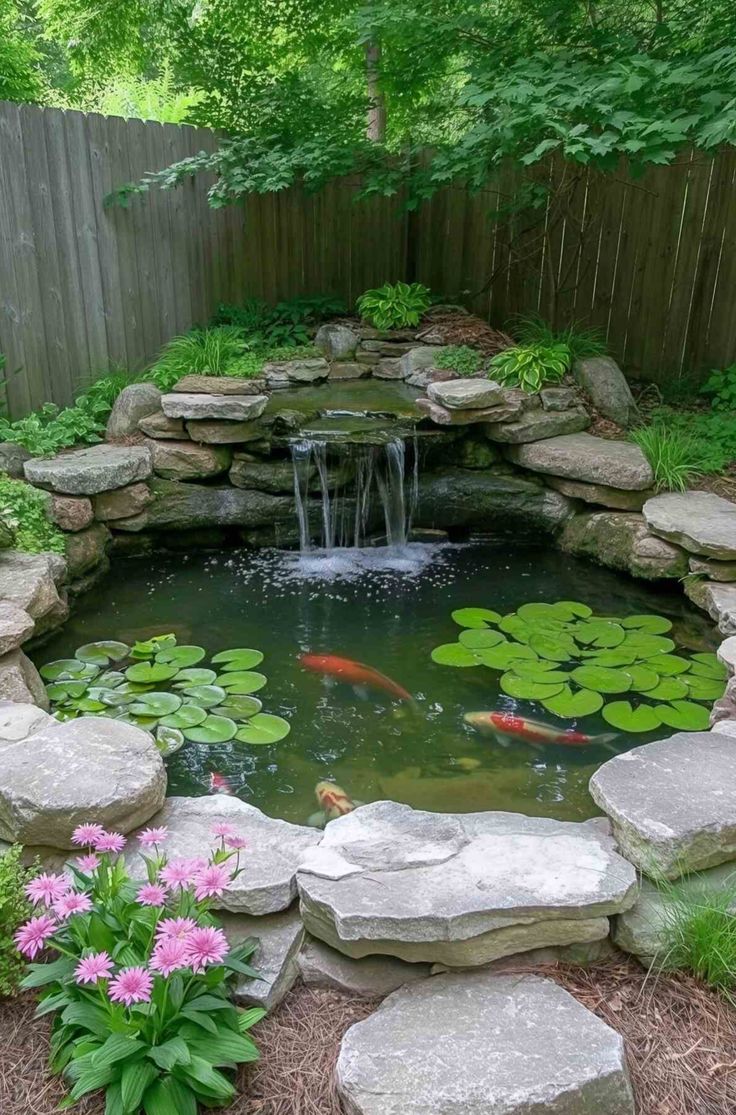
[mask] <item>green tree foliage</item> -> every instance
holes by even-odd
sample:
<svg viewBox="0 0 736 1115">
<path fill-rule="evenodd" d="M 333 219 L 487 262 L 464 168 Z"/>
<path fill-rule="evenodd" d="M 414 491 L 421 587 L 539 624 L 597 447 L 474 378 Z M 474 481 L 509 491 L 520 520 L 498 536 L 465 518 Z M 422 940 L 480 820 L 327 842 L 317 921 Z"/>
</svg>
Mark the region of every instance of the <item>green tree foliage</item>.
<svg viewBox="0 0 736 1115">
<path fill-rule="evenodd" d="M 0 0 L 0 99 L 22 102 L 40 100 L 44 92 L 44 83 L 40 67 L 41 57 L 31 33 L 31 23 L 15 0 Z"/>
</svg>

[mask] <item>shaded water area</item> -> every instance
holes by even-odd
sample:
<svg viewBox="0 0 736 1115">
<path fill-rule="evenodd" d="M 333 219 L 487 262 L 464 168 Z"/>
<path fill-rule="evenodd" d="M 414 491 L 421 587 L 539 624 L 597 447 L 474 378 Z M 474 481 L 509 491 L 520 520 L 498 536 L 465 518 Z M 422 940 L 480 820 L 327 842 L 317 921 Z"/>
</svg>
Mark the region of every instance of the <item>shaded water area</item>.
<svg viewBox="0 0 736 1115">
<path fill-rule="evenodd" d="M 458 637 L 451 610 L 478 605 L 509 613 L 528 601 L 580 600 L 601 614 L 661 613 L 674 621 L 673 637 L 682 647 L 708 651 L 715 643 L 712 626 L 686 602 L 679 589 L 657 590 L 563 555 L 549 545 L 527 548 L 505 541 L 340 551 L 331 554 L 241 550 L 184 555 L 159 555 L 117 562 L 107 580 L 82 599 L 64 630 L 36 654 L 37 664 L 68 656 L 83 642 L 112 638 L 129 642 L 161 632 L 175 632 L 180 642 L 200 644 L 211 654 L 225 648 L 247 646 L 262 649 L 268 685 L 259 693 L 265 711 L 281 714 L 291 722 L 291 734 L 279 744 L 260 746 L 231 743 L 208 746 L 189 742 L 167 761 L 171 795 L 207 794 L 212 772 L 224 775 L 237 795 L 270 814 L 303 823 L 315 809 L 314 786 L 319 780 L 334 779 L 355 799 L 366 801 L 388 798 L 435 811 L 509 810 L 576 821 L 597 813 L 586 788 L 592 772 L 612 754 L 611 746 L 533 748 L 515 741 L 506 747 L 464 725 L 464 712 L 496 708 L 516 711 L 569 729 L 575 722 L 557 720 L 534 702 L 512 699 L 499 690 L 500 673 L 485 667 L 454 669 L 431 662 L 431 649 Z M 375 690 L 357 693 L 345 683 L 331 686 L 299 665 L 299 654 L 309 652 L 346 656 L 377 668 L 415 695 L 416 709 Z M 612 749 L 622 750 L 672 733 L 662 727 L 650 735 L 619 736 Z M 598 714 L 577 724 L 585 733 L 611 732 Z"/>
</svg>

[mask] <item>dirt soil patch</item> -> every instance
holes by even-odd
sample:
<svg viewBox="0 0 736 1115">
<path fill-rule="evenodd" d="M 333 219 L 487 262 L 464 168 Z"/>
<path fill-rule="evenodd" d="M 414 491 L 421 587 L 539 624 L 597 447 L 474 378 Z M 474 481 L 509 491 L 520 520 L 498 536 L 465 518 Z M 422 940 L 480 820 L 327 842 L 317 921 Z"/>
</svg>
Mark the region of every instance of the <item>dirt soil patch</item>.
<svg viewBox="0 0 736 1115">
<path fill-rule="evenodd" d="M 541 973 L 557 981 L 625 1038 L 638 1115 L 732 1115 L 736 1110 L 736 1009 L 688 976 L 647 974 L 636 962 L 623 958 L 589 970 L 567 967 L 531 968 L 520 965 L 512 970 Z M 247 1067 L 240 1076 L 241 1096 L 228 1110 L 229 1115 L 343 1115 L 333 1084 L 333 1070 L 343 1033 L 354 1023 L 368 1016 L 377 1004 L 336 992 L 298 986 L 272 1015 L 254 1031 L 264 1056 L 257 1065 Z M 58 1081 L 47 1075 L 48 1020 L 33 1020 L 33 997 L 24 995 L 18 999 L 0 1001 L 0 1112 L 4 1115 L 53 1115 L 65 1091 Z M 81 1115 L 104 1115 L 104 1104 L 95 1097 L 74 1108 Z"/>
</svg>

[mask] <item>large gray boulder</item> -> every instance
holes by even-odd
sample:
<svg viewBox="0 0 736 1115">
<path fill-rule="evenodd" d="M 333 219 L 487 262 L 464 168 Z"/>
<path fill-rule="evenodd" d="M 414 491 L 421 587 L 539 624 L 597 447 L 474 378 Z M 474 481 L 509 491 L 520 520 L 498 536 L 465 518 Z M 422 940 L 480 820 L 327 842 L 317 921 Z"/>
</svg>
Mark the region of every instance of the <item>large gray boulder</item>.
<svg viewBox="0 0 736 1115">
<path fill-rule="evenodd" d="M 487 424 L 492 419 L 494 423 L 511 421 L 521 413 L 521 408 L 516 400 L 500 401 L 496 400 L 490 407 L 471 407 L 451 409 L 429 398 L 419 397 L 416 404 L 420 411 L 424 412 L 435 424 L 443 426 L 464 426 L 472 424 Z M 429 384 L 428 390 L 434 384 Z"/>
<path fill-rule="evenodd" d="M 320 941 L 309 938 L 299 954 L 298 963 L 302 980 L 306 985 L 333 989 L 367 998 L 383 997 L 402 986 L 429 977 L 430 965 L 422 963 L 410 963 L 388 956 L 370 956 L 360 959 L 350 958 Z"/>
<path fill-rule="evenodd" d="M 84 717 L 61 723 L 54 721 L 32 736 L 32 746 L 10 741 L 0 742 L 0 839 L 61 849 L 72 849 L 71 834 L 76 826 L 87 821 L 97 822 L 112 830 L 125 833 L 149 820 L 163 804 L 166 788 L 166 777 L 162 758 L 149 733 L 116 720 L 97 717 Z"/>
<path fill-rule="evenodd" d="M 512 422 L 488 422 L 484 427 L 485 434 L 492 441 L 510 444 L 533 442 L 582 431 L 590 425 L 590 417 L 582 407 L 574 407 L 564 411 L 557 412 L 534 408 L 526 411 Z"/>
<path fill-rule="evenodd" d="M 17 479 L 24 477 L 24 463 L 31 458 L 31 454 L 23 447 L 13 442 L 0 442 L 0 471 L 5 472 L 10 476 Z"/>
<path fill-rule="evenodd" d="M 308 384 L 327 378 L 329 373 L 329 365 L 324 358 L 302 358 L 280 362 L 271 362 L 264 365 L 263 372 L 266 378 L 267 386 L 272 389 L 286 388 L 292 384 Z"/>
<path fill-rule="evenodd" d="M 304 937 L 304 928 L 296 906 L 284 911 L 258 917 L 241 914 L 221 913 L 219 917 L 228 940 L 233 947 L 242 943 L 245 939 L 254 938 L 258 941 L 258 946 L 248 962 L 259 974 L 260 979 L 252 979 L 238 974 L 233 990 L 233 996 L 238 1003 L 261 1006 L 270 1011 L 278 1005 L 293 986 L 299 976 L 298 958 Z"/>
<path fill-rule="evenodd" d="M 292 522 L 294 514 L 294 496 L 276 496 L 261 492 L 230 487 L 218 487 L 156 478 L 151 482 L 152 502 L 139 514 L 115 522 L 116 529 L 125 531 L 158 530 L 184 530 L 220 526 L 238 526 L 250 528 L 269 525 L 276 521 Z"/>
<path fill-rule="evenodd" d="M 622 1037 L 553 981 L 530 975 L 455 972 L 413 984 L 391 994 L 371 1016 L 349 1028 L 343 1039 L 336 1069 L 336 1083 L 348 1115 L 542 1115 L 634 1115 L 634 1105 Z"/>
<path fill-rule="evenodd" d="M 19 648 L 0 657 L 0 700 L 34 704 L 43 709 L 49 709 L 49 701 L 44 684 L 34 664 Z"/>
<path fill-rule="evenodd" d="M 114 403 L 107 422 L 106 437 L 107 441 L 114 441 L 137 433 L 139 421 L 159 411 L 160 407 L 161 391 L 153 383 L 135 383 L 124 388 Z"/>
<path fill-rule="evenodd" d="M 193 441 L 207 445 L 234 445 L 253 442 L 263 438 L 264 434 L 264 428 L 258 420 L 241 422 L 211 419 L 199 419 L 186 422 L 186 432 Z"/>
<path fill-rule="evenodd" d="M 242 856 L 245 869 L 221 898 L 213 900 L 215 907 L 233 912 L 260 916 L 287 909 L 296 897 L 296 871 L 308 850 L 321 842 L 322 834 L 314 829 L 271 818 L 255 807 L 228 795 L 219 794 L 198 798 L 169 797 L 151 824 L 165 827 L 169 830 L 166 848 L 169 859 L 206 857 L 219 842 L 212 834 L 212 826 L 218 822 L 227 822 L 247 838 L 248 846 Z M 134 877 L 143 877 L 145 870 L 139 858 L 131 853 L 129 866 Z"/>
<path fill-rule="evenodd" d="M 635 898 L 636 878 L 633 868 L 614 852 L 611 840 L 593 825 L 566 823 L 508 813 L 438 814 L 417 811 L 395 802 L 374 802 L 328 824 L 322 844 L 305 858 L 297 875 L 303 920 L 310 933 L 351 957 L 388 954 L 410 962 L 422 961 L 474 967 L 510 954 L 544 946 L 593 940 L 608 936 L 607 916 L 627 908 Z"/>
<path fill-rule="evenodd" d="M 685 583 L 685 592 L 689 599 L 699 607 L 706 611 L 716 623 L 720 632 L 724 635 L 728 636 L 736 634 L 736 584 L 701 581 L 696 579 Z"/>
<path fill-rule="evenodd" d="M 0 704 L 0 742 L 19 742 L 49 726 L 55 723 L 54 719 L 46 712 L 34 704 L 3 700 Z"/>
<path fill-rule="evenodd" d="M 488 529 L 502 521 L 517 530 L 532 534 L 555 531 L 573 514 L 574 504 L 564 496 L 548 489 L 534 478 L 502 469 L 485 471 L 454 468 L 448 468 L 438 472 L 421 472 L 419 479 L 419 498 L 415 522 L 420 527 L 466 527 Z"/>
<path fill-rule="evenodd" d="M 8 600 L 0 600 L 0 656 L 17 649 L 31 636 L 34 630 L 34 622 L 30 615 L 23 609 Z"/>
<path fill-rule="evenodd" d="M 139 421 L 139 430 L 151 438 L 160 439 L 182 439 L 186 437 L 187 433 L 182 419 L 172 419 L 167 416 L 160 410 Z"/>
<path fill-rule="evenodd" d="M 345 325 L 338 323 L 328 323 L 319 327 L 314 339 L 314 344 L 324 355 L 329 361 L 351 361 L 360 341 L 360 335 Z"/>
<path fill-rule="evenodd" d="M 730 561 L 720 561 L 716 559 L 707 559 L 695 557 L 690 557 L 689 562 L 690 572 L 701 575 L 711 580 L 726 583 L 736 582 L 736 560 Z"/>
<path fill-rule="evenodd" d="M 445 351 L 444 346 L 428 345 L 410 346 L 400 358 L 400 368 L 403 378 L 413 377 L 417 374 L 433 368 L 438 355 Z M 449 369 L 446 379 L 454 379 L 454 373 Z M 393 354 L 386 353 L 387 357 Z"/>
<path fill-rule="evenodd" d="M 162 396 L 161 406 L 165 415 L 170 418 L 193 419 L 222 419 L 236 421 L 251 421 L 262 415 L 268 401 L 268 395 L 223 395 L 196 393 L 173 392 Z"/>
<path fill-rule="evenodd" d="M 151 450 L 154 471 L 156 475 L 173 480 L 203 479 L 217 475 L 228 469 L 232 458 L 232 452 L 228 447 L 196 444 L 192 441 L 178 441 L 170 440 L 160 441 L 149 440 L 148 445 Z"/>
<path fill-rule="evenodd" d="M 49 459 L 35 458 L 27 461 L 24 467 L 26 479 L 39 487 L 66 494 L 77 495 L 91 495 L 146 479 L 152 472 L 150 453 L 144 446 L 120 446 L 101 444 L 78 450 L 74 450 Z"/>
<path fill-rule="evenodd" d="M 507 454 L 514 463 L 536 472 L 617 488 L 639 490 L 649 488 L 655 480 L 651 467 L 638 446 L 630 442 L 604 439 L 584 433 L 578 433 L 549 438 L 532 443 L 509 447 Z"/>
<path fill-rule="evenodd" d="M 617 844 L 624 856 L 651 878 L 677 878 L 682 875 L 736 859 L 736 750 L 730 737 L 716 732 L 682 732 L 619 755 L 602 765 L 590 780 L 590 792 L 595 801 L 611 820 Z"/>
<path fill-rule="evenodd" d="M 632 423 L 636 416 L 637 408 L 627 381 L 622 371 L 614 360 L 606 355 L 582 359 L 575 362 L 572 369 L 574 378 L 586 392 L 597 411 L 603 416 L 625 427 Z"/>
<path fill-rule="evenodd" d="M 601 484 L 566 479 L 546 474 L 545 480 L 549 486 L 572 499 L 578 499 L 590 504 L 611 509 L 640 512 L 645 502 L 653 493 L 652 489 L 638 490 L 628 490 Z"/>
<path fill-rule="evenodd" d="M 644 506 L 643 513 L 651 532 L 676 543 L 693 553 L 726 561 L 736 559 L 736 504 L 714 494 L 700 491 L 691 491 L 682 493 L 665 493 L 648 500 Z"/>
<path fill-rule="evenodd" d="M 64 531 L 73 532 L 82 530 L 92 522 L 94 515 L 91 500 L 87 497 L 77 497 L 57 495 L 52 495 L 49 499 L 48 509 L 47 513 L 50 519 Z"/>
<path fill-rule="evenodd" d="M 429 384 L 427 394 L 431 400 L 451 409 L 483 409 L 504 403 L 504 390 L 499 384 L 486 378 L 480 379 L 467 378 Z"/>
<path fill-rule="evenodd" d="M 265 390 L 265 380 L 261 378 L 246 379 L 241 377 L 223 376 L 215 376 L 193 373 L 185 376 L 172 387 L 172 392 L 185 393 L 194 393 L 212 395 L 262 395 Z"/>
<path fill-rule="evenodd" d="M 104 522 L 113 521 L 135 515 L 143 511 L 153 499 L 149 486 L 145 483 L 137 483 L 118 489 L 97 495 L 93 502 L 95 518 Z"/>
<path fill-rule="evenodd" d="M 684 576 L 688 569 L 687 555 L 676 546 L 650 533 L 642 514 L 614 511 L 593 511 L 577 514 L 566 522 L 559 539 L 560 548 L 577 556 L 591 558 L 605 566 L 629 573 L 633 576 L 647 580 L 678 579 Z"/>
<path fill-rule="evenodd" d="M 102 523 L 95 522 L 84 530 L 67 535 L 65 541 L 65 552 L 69 577 L 70 581 L 75 581 L 95 567 L 105 563 L 107 550 L 111 543 L 111 533 Z"/>
<path fill-rule="evenodd" d="M 60 555 L 52 553 L 31 554 L 13 550 L 0 551 L 0 599 L 26 612 L 36 621 L 60 607 L 61 599 L 58 587 L 63 581 L 66 573 L 66 562 Z"/>
</svg>

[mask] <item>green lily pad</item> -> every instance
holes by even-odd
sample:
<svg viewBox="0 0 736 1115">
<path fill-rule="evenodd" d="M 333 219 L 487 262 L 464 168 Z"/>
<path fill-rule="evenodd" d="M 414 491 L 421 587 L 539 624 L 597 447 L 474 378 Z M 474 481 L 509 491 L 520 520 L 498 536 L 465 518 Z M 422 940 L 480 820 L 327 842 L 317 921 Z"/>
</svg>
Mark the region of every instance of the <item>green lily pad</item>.
<svg viewBox="0 0 736 1115">
<path fill-rule="evenodd" d="M 205 709 L 193 704 L 182 704 L 176 711 L 169 715 L 164 716 L 160 722 L 160 727 L 182 730 L 188 728 L 195 727 L 203 723 L 207 716 Z"/>
<path fill-rule="evenodd" d="M 488 649 L 506 641 L 502 633 L 490 628 L 469 628 L 462 631 L 458 636 L 458 640 L 461 645 L 471 650 L 482 649 Z"/>
<path fill-rule="evenodd" d="M 163 634 L 147 640 L 142 640 L 136 641 L 131 649 L 131 657 L 140 660 L 149 659 L 161 651 L 174 647 L 176 644 L 176 636 L 173 634 Z"/>
<path fill-rule="evenodd" d="M 216 685 L 231 693 L 238 694 L 249 694 L 259 691 L 267 684 L 267 679 L 263 674 L 253 671 L 239 671 L 241 672 L 223 673 L 216 680 Z"/>
<path fill-rule="evenodd" d="M 728 672 L 726 666 L 720 662 L 715 654 L 708 652 L 700 652 L 692 655 L 690 672 L 705 677 L 710 677 L 721 680 L 726 680 L 728 676 Z"/>
<path fill-rule="evenodd" d="M 535 627 L 525 621 L 515 613 L 510 613 L 502 617 L 498 625 L 500 630 L 506 634 L 512 635 L 516 639 L 523 643 L 527 643 L 529 639 L 535 632 Z"/>
<path fill-rule="evenodd" d="M 127 680 L 135 683 L 154 684 L 172 679 L 177 673 L 177 667 L 158 663 L 143 661 L 130 666 L 125 672 Z"/>
<path fill-rule="evenodd" d="M 127 681 L 116 687 L 116 692 L 122 695 L 129 695 L 134 697 L 140 694 L 148 692 L 155 688 L 154 683 L 139 683 Z"/>
<path fill-rule="evenodd" d="M 206 744 L 217 744 L 227 742 L 235 737 L 237 730 L 237 724 L 229 718 L 215 715 L 208 715 L 200 725 L 184 729 L 184 736 L 191 742 Z"/>
<path fill-rule="evenodd" d="M 91 699 L 100 701 L 108 708 L 125 707 L 135 702 L 137 698 L 133 695 L 125 693 L 121 693 L 118 689 L 109 688 L 100 686 L 93 686 L 88 689 L 87 694 Z"/>
<path fill-rule="evenodd" d="M 107 670 L 99 674 L 95 680 L 96 684 L 108 688 L 116 688 L 125 682 L 125 674 L 117 670 Z"/>
<path fill-rule="evenodd" d="M 647 692 L 646 697 L 652 700 L 663 701 L 671 701 L 687 697 L 689 691 L 684 682 L 678 677 L 665 677 L 661 678 L 657 686 Z"/>
<path fill-rule="evenodd" d="M 113 640 L 89 643 L 78 648 L 75 652 L 75 657 L 81 661 L 102 667 L 106 666 L 111 662 L 121 661 L 129 656 L 130 648 L 127 644 Z"/>
<path fill-rule="evenodd" d="M 596 713 L 603 705 L 603 697 L 597 692 L 591 690 L 583 689 L 573 692 L 569 685 L 564 685 L 559 694 L 545 699 L 541 702 L 547 710 L 560 718 L 575 719 Z"/>
<path fill-rule="evenodd" d="M 664 634 L 671 630 L 672 626 L 672 622 L 664 617 L 656 615 L 645 614 L 628 616 L 620 621 L 622 626 L 628 630 L 639 630 L 654 635 L 659 635 Z"/>
<path fill-rule="evenodd" d="M 690 697 L 696 700 L 714 701 L 723 696 L 725 688 L 725 681 L 688 673 L 681 675 L 682 682 L 687 686 Z"/>
<path fill-rule="evenodd" d="M 96 677 L 99 673 L 99 667 L 91 663 L 87 663 L 75 658 L 56 660 L 42 666 L 39 671 L 42 678 L 51 681 L 59 681 L 89 679 Z"/>
<path fill-rule="evenodd" d="M 709 709 L 688 700 L 679 700 L 668 704 L 655 706 L 662 722 L 670 727 L 681 730 L 704 731 L 709 728 Z"/>
<path fill-rule="evenodd" d="M 504 671 L 508 669 L 517 661 L 522 659 L 538 661 L 532 649 L 524 644 L 504 643 L 504 644 L 485 650 L 475 652 L 476 661 L 491 668 Z"/>
<path fill-rule="evenodd" d="M 689 661 L 677 655 L 667 654 L 657 654 L 655 661 L 648 662 L 657 672 L 661 676 L 675 676 L 686 672 L 689 668 Z"/>
<path fill-rule="evenodd" d="M 129 709 L 126 709 L 124 718 L 126 722 L 133 724 L 148 731 L 153 732 L 158 723 L 158 717 L 143 716 L 131 713 Z"/>
<path fill-rule="evenodd" d="M 675 644 L 672 639 L 657 635 L 652 635 L 645 632 L 632 631 L 626 633 L 624 647 L 635 651 L 639 659 L 650 658 L 656 655 L 666 654 L 675 649 Z"/>
<path fill-rule="evenodd" d="M 632 685 L 632 680 L 629 674 L 622 669 L 618 669 L 590 666 L 579 667 L 572 671 L 572 679 L 583 688 L 606 694 L 622 693 L 628 691 Z"/>
<path fill-rule="evenodd" d="M 235 737 L 240 742 L 255 745 L 263 745 L 276 743 L 285 738 L 290 733 L 290 725 L 288 721 L 280 716 L 264 713 L 258 713 L 245 725 L 239 728 Z"/>
<path fill-rule="evenodd" d="M 175 694 L 166 692 L 157 692 L 153 691 L 142 695 L 138 701 L 130 706 L 131 713 L 137 715 L 161 717 L 168 716 L 175 713 L 180 707 L 182 703 L 182 698 Z"/>
<path fill-rule="evenodd" d="M 592 619 L 576 624 L 572 632 L 576 641 L 585 646 L 592 646 L 603 649 L 611 649 L 616 647 L 624 641 L 625 633 L 622 627 L 618 624 Z"/>
<path fill-rule="evenodd" d="M 98 713 L 106 711 L 106 707 L 104 703 L 89 697 L 83 697 L 83 698 L 70 702 L 70 706 L 80 712 L 91 714 Z"/>
<path fill-rule="evenodd" d="M 637 660 L 637 653 L 633 650 L 626 650 L 618 647 L 614 649 L 592 652 L 583 652 L 583 655 L 586 659 L 586 665 L 599 666 L 610 668 L 614 668 L 625 667 L 634 664 Z"/>
<path fill-rule="evenodd" d="M 188 688 L 183 691 L 186 697 L 189 701 L 203 708 L 210 708 L 223 703 L 226 696 L 225 690 L 219 686 L 214 685 L 195 686 Z"/>
<path fill-rule="evenodd" d="M 187 668 L 179 670 L 172 681 L 172 687 L 178 689 L 185 689 L 197 685 L 208 685 L 215 682 L 217 676 L 217 672 L 208 668 L 198 667 L 193 668 Z"/>
<path fill-rule="evenodd" d="M 213 715 L 222 715 L 237 721 L 249 719 L 262 710 L 262 702 L 254 696 L 228 693 L 226 701 L 223 705 L 214 707 L 212 711 Z"/>
<path fill-rule="evenodd" d="M 564 674 L 557 669 L 559 663 L 548 659 L 516 659 L 513 665 L 513 672 L 521 676 L 538 677 L 543 680 L 544 674 L 552 672 L 557 680 L 564 676 L 566 678 L 568 674 Z"/>
<path fill-rule="evenodd" d="M 480 628 L 488 626 L 490 624 L 497 624 L 501 618 L 500 614 L 492 610 L 481 608 L 468 607 L 455 610 L 451 613 L 451 617 L 455 623 L 462 627 L 469 628 Z"/>
<path fill-rule="evenodd" d="M 248 648 L 238 648 L 219 652 L 210 660 L 215 664 L 222 664 L 222 671 L 248 671 L 262 662 L 265 657 L 261 651 Z"/>
<path fill-rule="evenodd" d="M 521 605 L 517 610 L 516 615 L 531 626 L 536 627 L 540 620 L 550 619 L 558 623 L 562 623 L 563 619 L 557 610 L 555 605 L 543 602 L 532 602 Z"/>
<path fill-rule="evenodd" d="M 50 701 L 58 703 L 62 703 L 69 699 L 79 699 L 84 695 L 88 687 L 87 681 L 65 681 L 52 683 L 46 686 L 46 691 Z"/>
<path fill-rule="evenodd" d="M 555 614 L 560 618 L 567 621 L 571 621 L 577 618 L 587 619 L 593 614 L 592 609 L 587 605 L 579 602 L 563 600 L 555 602 L 553 606 Z"/>
<path fill-rule="evenodd" d="M 635 665 L 627 668 L 626 672 L 631 677 L 632 681 L 631 687 L 632 691 L 646 693 L 656 687 L 660 680 L 659 676 L 654 669 L 647 665 Z"/>
<path fill-rule="evenodd" d="M 551 660 L 555 662 L 564 662 L 577 655 L 574 641 L 569 636 L 546 633 L 534 633 L 528 640 L 529 647 L 541 658 Z"/>
<path fill-rule="evenodd" d="M 169 664 L 179 669 L 196 666 L 206 655 L 205 649 L 198 646 L 185 645 L 171 647 L 159 651 L 154 655 L 157 663 Z"/>
<path fill-rule="evenodd" d="M 432 661 L 441 665 L 457 667 L 471 667 L 479 665 L 479 659 L 471 650 L 459 643 L 448 643 L 435 647 L 431 653 Z"/>
<path fill-rule="evenodd" d="M 518 699 L 531 700 L 541 700 L 561 692 L 564 682 L 555 682 L 547 683 L 517 676 L 510 672 L 504 674 L 500 680 L 500 688 L 509 695 Z"/>
<path fill-rule="evenodd" d="M 639 733 L 652 731 L 660 727 L 663 721 L 659 714 L 659 706 L 642 705 L 634 709 L 629 701 L 618 701 L 606 704 L 602 711 L 603 718 L 613 727 L 624 732 Z"/>
<path fill-rule="evenodd" d="M 155 733 L 155 744 L 164 757 L 168 757 L 181 749 L 184 745 L 186 741 L 183 732 L 180 730 L 169 726 L 159 725 Z"/>
</svg>

